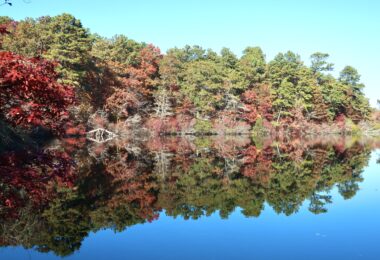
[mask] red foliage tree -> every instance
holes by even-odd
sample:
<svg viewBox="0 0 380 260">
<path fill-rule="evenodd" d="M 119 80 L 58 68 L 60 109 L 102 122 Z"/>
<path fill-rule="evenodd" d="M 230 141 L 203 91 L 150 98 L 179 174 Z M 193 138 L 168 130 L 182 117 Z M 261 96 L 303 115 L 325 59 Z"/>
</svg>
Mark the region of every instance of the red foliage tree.
<svg viewBox="0 0 380 260">
<path fill-rule="evenodd" d="M 335 122 L 339 129 L 343 132 L 345 131 L 346 125 L 346 119 L 345 115 L 341 113 L 342 114 L 337 115 L 335 119 Z"/>
<path fill-rule="evenodd" d="M 257 92 L 251 89 L 246 91 L 242 94 L 241 99 L 244 103 L 244 107 L 242 115 L 242 118 L 251 124 L 255 123 L 258 118 L 261 117 L 270 122 L 273 118 L 271 98 L 270 97 L 269 87 L 265 85 L 259 86 L 259 91 Z M 260 95 L 257 94 L 260 93 Z"/>
<path fill-rule="evenodd" d="M 244 103 L 244 107 L 242 117 L 245 120 L 249 123 L 251 124 L 255 123 L 256 120 L 258 116 L 257 107 L 257 103 L 256 105 L 258 98 L 256 92 L 252 90 L 248 90 L 244 92 L 242 96 L 242 100 Z"/>
<path fill-rule="evenodd" d="M 55 131 L 60 129 L 62 123 L 68 119 L 68 107 L 74 102 L 74 95 L 73 88 L 69 86 L 63 85 L 57 82 L 58 76 L 55 70 L 55 64 L 51 62 L 38 58 L 28 59 L 18 55 L 8 52 L 0 52 L 0 116 L 12 124 L 28 128 L 36 126 L 41 126 Z"/>
<path fill-rule="evenodd" d="M 114 84 L 114 92 L 105 100 L 105 107 L 106 111 L 110 112 L 118 118 L 125 118 L 134 113 L 138 108 L 142 113 L 142 107 L 152 101 L 153 97 L 153 90 L 157 85 L 159 77 L 158 72 L 159 64 L 161 57 L 160 50 L 152 45 L 148 45 L 141 50 L 136 62 L 127 66 L 115 62 L 110 64 L 114 72 L 117 76 L 117 84 Z"/>
<path fill-rule="evenodd" d="M 100 61 L 95 59 L 94 63 L 87 69 L 86 74 L 86 83 L 92 88 L 88 91 L 91 98 L 91 102 L 92 106 L 96 109 L 100 109 L 106 104 L 106 100 L 114 93 L 113 89 L 117 89 L 121 87 L 121 83 L 117 76 L 116 72 L 112 68 L 112 62 L 106 62 Z"/>
<path fill-rule="evenodd" d="M 6 27 L 6 25 L 2 24 L 0 26 L 0 35 L 3 35 L 9 33 Z"/>
<path fill-rule="evenodd" d="M 151 95 L 156 82 L 155 80 L 158 78 L 158 73 L 159 63 L 162 57 L 160 50 L 152 45 L 148 45 L 140 51 L 139 62 L 137 65 L 131 66 L 126 69 L 127 77 L 123 79 L 125 85 L 131 88 L 136 90 L 140 93 L 145 96 L 149 96 Z"/>
<path fill-rule="evenodd" d="M 128 117 L 130 113 L 130 111 L 137 109 L 141 104 L 138 99 L 135 93 L 127 89 L 116 89 L 114 93 L 106 100 L 105 110 L 118 118 Z"/>
<path fill-rule="evenodd" d="M 0 24 L 0 49 L 2 46 L 2 41 L 1 36 L 4 35 L 8 34 L 10 33 L 7 28 L 7 24 Z"/>
</svg>

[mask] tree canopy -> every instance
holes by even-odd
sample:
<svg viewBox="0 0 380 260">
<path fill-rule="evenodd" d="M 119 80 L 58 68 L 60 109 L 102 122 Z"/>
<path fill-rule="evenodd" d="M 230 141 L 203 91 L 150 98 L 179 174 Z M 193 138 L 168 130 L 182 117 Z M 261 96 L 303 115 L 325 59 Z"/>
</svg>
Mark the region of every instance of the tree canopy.
<svg viewBox="0 0 380 260">
<path fill-rule="evenodd" d="M 255 126 L 257 118 L 262 118 L 266 127 L 277 127 L 292 124 L 294 128 L 314 124 L 331 124 L 338 119 L 350 120 L 355 123 L 368 120 L 371 110 L 368 100 L 363 93 L 364 84 L 360 80 L 360 75 L 356 69 L 347 65 L 336 79 L 330 73 L 334 68 L 327 53 L 316 52 L 311 55 L 311 66 L 306 66 L 299 55 L 290 51 L 276 55 L 273 60 L 267 61 L 261 48 L 253 46 L 247 47 L 239 58 L 227 48 L 222 48 L 220 53 L 196 45 L 170 49 L 163 55 L 155 45 L 137 42 L 124 35 L 116 35 L 109 39 L 89 32 L 78 19 L 68 13 L 51 17 L 46 16 L 35 19 L 28 18 L 20 21 L 15 21 L 8 17 L 0 17 L 1 50 L 24 59 L 36 58 L 56 63 L 56 79 L 59 84 L 69 85 L 75 88 L 76 101 L 71 110 L 72 119 L 84 122 L 99 109 L 107 112 L 109 121 L 113 122 L 139 116 L 143 125 L 145 121 L 149 126 L 167 125 L 166 130 L 160 127 L 161 131 L 190 132 L 212 133 L 217 128 L 223 131 L 240 131 Z M 162 106 L 159 119 L 156 118 L 158 106 Z"/>
</svg>

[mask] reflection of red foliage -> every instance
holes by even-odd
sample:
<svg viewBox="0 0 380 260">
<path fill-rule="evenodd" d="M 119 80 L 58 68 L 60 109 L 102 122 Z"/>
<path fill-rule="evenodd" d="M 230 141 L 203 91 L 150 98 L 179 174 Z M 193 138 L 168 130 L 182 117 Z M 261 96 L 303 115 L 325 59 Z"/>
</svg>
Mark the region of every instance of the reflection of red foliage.
<svg viewBox="0 0 380 260">
<path fill-rule="evenodd" d="M 65 127 L 65 134 L 68 136 L 84 136 L 86 134 L 86 130 L 84 125 L 83 124 L 75 125 L 68 123 Z"/>
<path fill-rule="evenodd" d="M 241 153 L 241 148 L 247 146 L 250 142 L 250 138 L 247 136 L 230 136 L 232 137 L 224 136 L 217 136 L 213 138 L 213 147 L 215 148 L 218 155 L 224 158 L 230 158 L 228 159 L 237 158 Z"/>
<path fill-rule="evenodd" d="M 243 162 L 244 164 L 241 171 L 244 176 L 256 181 L 261 182 L 268 182 L 271 171 L 272 162 L 273 156 L 273 152 L 272 147 L 268 146 L 264 147 L 262 150 L 258 150 L 256 146 L 251 145 L 245 149 L 242 154 L 243 156 Z"/>
<path fill-rule="evenodd" d="M 0 52 L 0 112 L 4 115 L 6 119 L 14 125 L 19 125 L 24 127 L 41 126 L 54 130 L 58 130 L 64 121 L 68 119 L 67 107 L 73 103 L 74 93 L 72 88 L 58 83 L 57 80 L 58 76 L 55 70 L 55 64 L 38 58 L 27 59 L 9 52 Z"/>
<path fill-rule="evenodd" d="M 345 152 L 346 148 L 345 138 L 341 138 L 343 139 L 339 141 L 341 142 L 337 142 L 336 144 L 334 144 L 335 151 L 340 154 L 343 154 Z"/>
<path fill-rule="evenodd" d="M 193 142 L 192 142 L 186 138 L 180 137 L 159 137 L 151 139 L 148 143 L 147 141 L 146 145 L 147 149 L 151 152 L 164 152 L 173 155 L 172 159 L 176 164 L 176 166 L 183 169 L 188 170 L 192 163 L 191 156 L 195 151 L 196 147 Z M 174 181 L 176 180 L 171 180 Z"/>
<path fill-rule="evenodd" d="M 147 149 L 151 152 L 157 152 L 162 151 L 174 153 L 177 155 L 180 154 L 188 154 L 194 152 L 195 148 L 193 144 L 186 139 L 181 137 L 166 137 L 168 138 L 162 137 L 163 138 L 156 137 L 158 138 L 153 138 L 146 143 L 146 145 Z"/>
<path fill-rule="evenodd" d="M 147 128 L 154 134 L 159 135 L 157 134 L 170 133 L 174 133 L 176 134 L 180 132 L 190 132 L 191 129 L 193 129 L 195 123 L 195 119 L 191 116 L 184 114 L 177 114 L 177 115 L 164 118 L 163 119 L 155 117 L 151 117 L 146 121 L 145 126 Z M 239 125 L 243 125 L 245 124 L 241 124 Z"/>
<path fill-rule="evenodd" d="M 87 138 L 83 136 L 81 137 L 70 137 L 62 138 L 62 145 L 65 151 L 68 152 L 73 152 L 85 146 Z"/>
<path fill-rule="evenodd" d="M 137 162 L 132 160 L 130 161 L 126 152 L 124 156 L 114 161 L 107 162 L 106 167 L 106 172 L 113 178 L 112 182 L 115 189 L 111 199 L 107 202 L 113 209 L 125 203 L 133 205 L 137 210 L 138 215 L 142 218 L 151 221 L 158 218 L 158 215 L 155 213 L 153 205 L 157 198 L 154 192 L 156 185 L 149 173 L 141 172 L 140 174 L 138 167 L 139 166 Z"/>
<path fill-rule="evenodd" d="M 138 203 L 140 210 L 140 216 L 143 218 L 153 220 L 155 217 L 154 211 L 152 205 L 157 200 L 156 195 L 151 191 L 155 187 L 155 183 L 149 180 L 149 174 L 141 174 L 138 176 L 136 176 L 132 179 L 126 180 L 120 188 L 124 195 L 126 200 L 130 203 Z"/>
<path fill-rule="evenodd" d="M 146 125 L 146 127 L 154 133 L 159 134 L 164 132 L 165 123 L 161 118 L 151 117 L 147 120 Z"/>
<path fill-rule="evenodd" d="M 0 194 L 0 203 L 10 209 L 12 209 L 9 214 L 15 216 L 18 208 L 23 206 L 27 201 L 31 201 L 33 206 L 43 205 L 52 199 L 56 186 L 63 187 L 72 187 L 75 179 L 74 168 L 73 162 L 66 152 L 52 151 L 47 152 L 39 152 L 35 153 L 27 152 L 12 152 L 4 154 L 0 157 L 0 181 L 5 189 Z"/>
<path fill-rule="evenodd" d="M 243 151 L 243 161 L 245 164 L 249 164 L 255 162 L 257 155 L 257 148 L 255 146 L 251 145 Z"/>
<path fill-rule="evenodd" d="M 64 147 L 65 152 L 73 152 L 78 149 L 83 147 L 86 143 L 86 130 L 85 126 L 81 124 L 77 125 L 73 125 L 72 123 L 67 123 L 64 128 L 65 136 L 61 139 L 63 148 Z"/>
<path fill-rule="evenodd" d="M 243 121 L 237 120 L 238 114 L 232 111 L 222 111 L 218 113 L 218 118 L 213 121 L 213 128 L 216 132 L 221 133 L 231 132 L 236 133 L 249 133 L 250 129 L 250 125 Z M 245 119 L 249 122 L 245 117 L 248 114 L 243 114 L 243 119 Z"/>
</svg>

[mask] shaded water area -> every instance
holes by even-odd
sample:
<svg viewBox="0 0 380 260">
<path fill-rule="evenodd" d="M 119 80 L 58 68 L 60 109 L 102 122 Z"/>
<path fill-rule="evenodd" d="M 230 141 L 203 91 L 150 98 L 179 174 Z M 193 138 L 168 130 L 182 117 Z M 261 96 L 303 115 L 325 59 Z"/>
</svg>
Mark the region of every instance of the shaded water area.
<svg viewBox="0 0 380 260">
<path fill-rule="evenodd" d="M 291 139 L 252 138 L 248 136 L 188 137 L 171 137 L 116 139 L 100 144 L 84 139 L 70 138 L 53 141 L 38 148 L 1 151 L 0 157 L 0 259 L 55 259 L 61 257 L 68 259 L 380 259 L 380 248 L 377 243 L 380 236 L 380 151 L 380 141 L 375 139 L 342 137 Z"/>
</svg>

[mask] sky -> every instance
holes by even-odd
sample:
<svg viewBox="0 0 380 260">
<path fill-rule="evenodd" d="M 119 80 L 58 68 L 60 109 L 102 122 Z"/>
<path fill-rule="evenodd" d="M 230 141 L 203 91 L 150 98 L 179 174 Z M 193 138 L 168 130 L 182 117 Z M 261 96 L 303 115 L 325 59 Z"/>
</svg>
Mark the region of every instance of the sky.
<svg viewBox="0 0 380 260">
<path fill-rule="evenodd" d="M 186 1 L 172 0 L 115 0 L 111 1 L 89 0 L 12 0 L 13 6 L 0 6 L 0 15 L 6 15 L 18 20 L 28 17 L 34 18 L 45 15 L 53 16 L 64 12 L 72 14 L 82 21 L 83 25 L 92 32 L 108 37 L 118 34 L 123 34 L 132 39 L 156 45 L 164 52 L 170 47 L 182 47 L 187 44 L 200 46 L 218 51 L 223 47 L 228 47 L 238 55 L 248 46 L 260 46 L 266 54 L 267 60 L 271 60 L 277 53 L 289 50 L 299 53 L 307 65 L 310 55 L 317 51 L 330 53 L 330 61 L 336 65 L 333 74 L 337 76 L 346 64 L 357 68 L 362 77 L 362 82 L 367 86 L 364 90 L 372 105 L 376 106 L 376 100 L 380 98 L 379 81 L 380 43 L 380 1 L 376 0 L 266 0 L 190 0 Z"/>
</svg>

